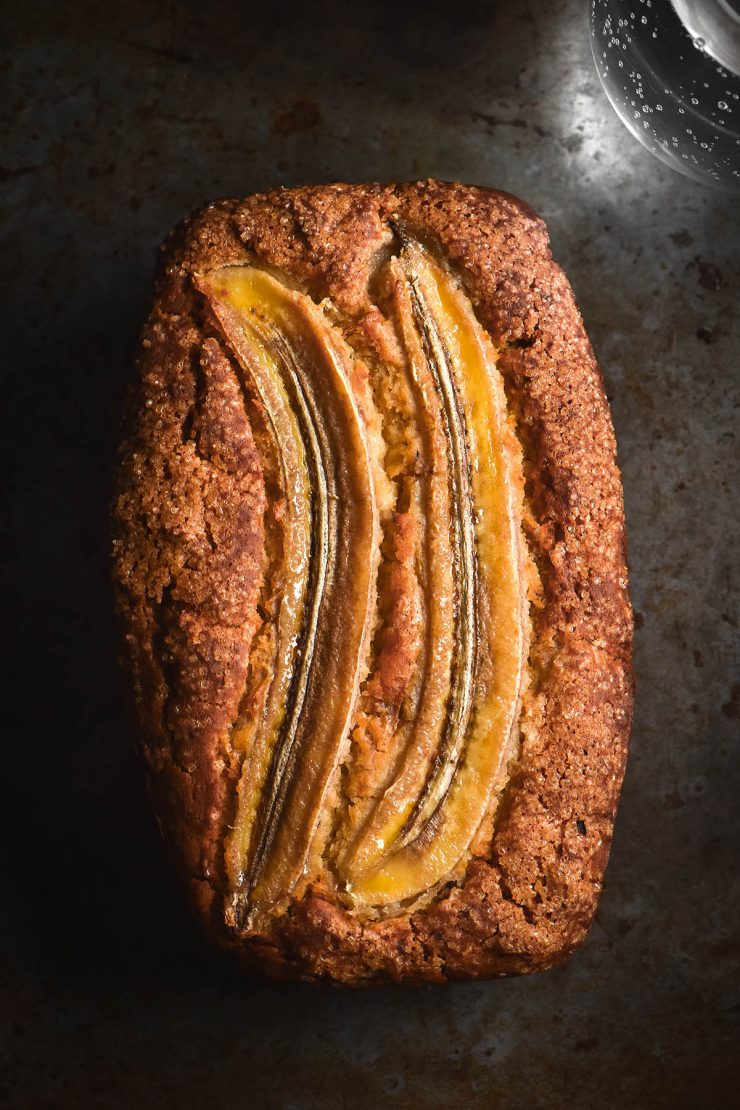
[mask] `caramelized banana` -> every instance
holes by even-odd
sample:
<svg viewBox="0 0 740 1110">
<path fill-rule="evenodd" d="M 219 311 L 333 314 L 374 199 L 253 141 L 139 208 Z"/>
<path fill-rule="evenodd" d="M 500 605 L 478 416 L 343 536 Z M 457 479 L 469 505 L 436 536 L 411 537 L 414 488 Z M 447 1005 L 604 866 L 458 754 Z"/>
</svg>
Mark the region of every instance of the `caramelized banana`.
<svg viewBox="0 0 740 1110">
<path fill-rule="evenodd" d="M 495 352 L 454 279 L 419 245 L 407 240 L 400 260 L 408 286 L 399 303 L 409 302 L 426 360 L 440 398 L 449 464 L 456 579 L 456 649 L 450 675 L 445 728 L 424 782 L 420 782 L 425 738 L 408 753 L 401 774 L 387 792 L 343 876 L 355 900 L 377 906 L 413 898 L 443 879 L 463 857 L 488 807 L 516 722 L 526 648 L 516 469 L 522 465 L 515 439 L 507 428 L 504 389 L 495 366 Z M 391 812 L 399 813 L 395 837 Z M 438 605 L 445 600 L 433 595 L 429 602 Z M 408 346 L 413 365 L 413 343 Z"/>
<path fill-rule="evenodd" d="M 237 817 L 227 850 L 228 870 L 237 895 L 237 904 L 250 918 L 272 909 L 291 892 L 303 869 L 329 780 L 343 753 L 353 713 L 373 608 L 378 540 L 377 508 L 362 420 L 348 378 L 348 351 L 313 302 L 257 269 L 227 266 L 199 280 L 227 337 L 266 410 L 279 453 L 286 500 L 283 573 L 274 674 L 256 741 L 263 755 L 262 768 L 240 784 Z"/>
</svg>

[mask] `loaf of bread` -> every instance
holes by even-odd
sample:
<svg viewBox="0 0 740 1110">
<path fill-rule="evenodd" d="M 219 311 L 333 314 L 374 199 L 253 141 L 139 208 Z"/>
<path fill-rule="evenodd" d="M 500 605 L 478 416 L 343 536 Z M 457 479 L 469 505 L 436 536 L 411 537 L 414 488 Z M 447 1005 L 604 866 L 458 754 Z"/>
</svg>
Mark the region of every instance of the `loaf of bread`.
<svg viewBox="0 0 740 1110">
<path fill-rule="evenodd" d="M 210 937 L 269 975 L 352 984 L 492 977 L 544 969 L 563 959 L 585 936 L 600 894 L 626 755 L 632 704 L 631 612 L 627 593 L 622 493 L 602 380 L 566 278 L 551 258 L 544 224 L 528 206 L 504 192 L 428 181 L 403 185 L 342 185 L 287 189 L 207 206 L 176 229 L 162 248 L 152 311 L 143 333 L 114 509 L 114 580 L 153 806 L 195 913 Z"/>
</svg>

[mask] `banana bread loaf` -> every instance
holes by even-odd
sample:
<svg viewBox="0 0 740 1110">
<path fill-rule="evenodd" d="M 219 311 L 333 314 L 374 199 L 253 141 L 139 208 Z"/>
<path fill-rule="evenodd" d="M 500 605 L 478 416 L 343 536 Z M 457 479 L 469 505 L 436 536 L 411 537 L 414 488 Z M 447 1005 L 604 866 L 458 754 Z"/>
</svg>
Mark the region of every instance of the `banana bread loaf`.
<svg viewBox="0 0 740 1110">
<path fill-rule="evenodd" d="M 340 185 L 290 189 L 210 205 L 177 227 L 163 247 L 151 314 L 143 332 L 114 509 L 114 580 L 152 800 L 168 847 L 205 931 L 244 963 L 277 976 L 353 984 L 499 976 L 544 969 L 563 959 L 585 935 L 599 898 L 625 760 L 631 713 L 631 612 L 627 595 L 622 497 L 611 421 L 600 375 L 567 280 L 550 256 L 545 225 L 527 205 L 502 192 L 429 181 L 403 185 Z"/>
</svg>

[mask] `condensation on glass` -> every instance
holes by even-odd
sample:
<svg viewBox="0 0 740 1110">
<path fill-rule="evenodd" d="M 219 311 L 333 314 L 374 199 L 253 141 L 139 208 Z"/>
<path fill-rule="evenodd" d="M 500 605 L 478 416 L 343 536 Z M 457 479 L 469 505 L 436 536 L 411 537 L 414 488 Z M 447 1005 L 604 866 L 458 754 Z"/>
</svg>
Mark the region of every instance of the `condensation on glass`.
<svg viewBox="0 0 740 1110">
<path fill-rule="evenodd" d="M 653 154 L 691 178 L 740 191 L 740 0 L 591 0 L 591 43 L 596 67 L 607 97 L 626 126 Z"/>
</svg>

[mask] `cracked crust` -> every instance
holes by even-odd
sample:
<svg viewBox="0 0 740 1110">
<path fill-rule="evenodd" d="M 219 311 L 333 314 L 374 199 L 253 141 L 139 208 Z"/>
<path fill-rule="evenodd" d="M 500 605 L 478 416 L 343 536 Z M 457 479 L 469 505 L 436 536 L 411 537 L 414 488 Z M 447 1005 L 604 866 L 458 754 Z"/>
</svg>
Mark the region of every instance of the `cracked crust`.
<svg viewBox="0 0 740 1110">
<path fill-rule="evenodd" d="M 526 537 L 542 578 L 543 597 L 534 610 L 530 687 L 522 708 L 522 750 L 505 792 L 487 857 L 470 860 L 463 884 L 448 886 L 434 903 L 408 916 L 362 923 L 314 889 L 262 933 L 237 943 L 239 960 L 279 978 L 327 979 L 346 984 L 487 977 L 536 971 L 558 963 L 584 938 L 598 903 L 626 756 L 632 705 L 631 645 L 632 619 L 627 593 L 622 496 L 610 417 L 599 371 L 566 278 L 551 258 L 545 226 L 531 209 L 506 193 L 432 181 L 398 186 L 344 185 L 285 190 L 208 206 L 178 227 L 165 244 L 157 276 L 154 308 L 144 331 L 114 514 L 114 580 L 155 810 L 196 912 L 217 942 L 235 946 L 224 926 L 222 826 L 238 768 L 224 738 L 239 713 L 266 559 L 265 544 L 270 508 L 255 427 L 230 355 L 189 285 L 194 270 L 256 259 L 317 299 L 327 297 L 358 330 L 375 326 L 367 285 L 388 244 L 387 220 L 396 216 L 436 241 L 462 278 L 478 316 L 497 347 L 511 413 L 525 452 Z"/>
</svg>

